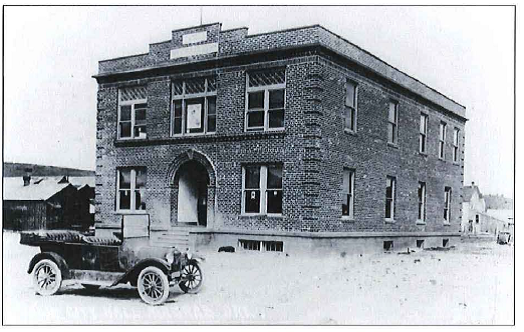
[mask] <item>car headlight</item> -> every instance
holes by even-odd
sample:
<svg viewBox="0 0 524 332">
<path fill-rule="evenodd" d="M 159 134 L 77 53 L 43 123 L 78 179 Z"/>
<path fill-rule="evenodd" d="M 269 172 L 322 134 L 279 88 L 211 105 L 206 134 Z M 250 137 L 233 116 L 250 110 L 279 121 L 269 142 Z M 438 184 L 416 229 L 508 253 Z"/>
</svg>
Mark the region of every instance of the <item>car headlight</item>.
<svg viewBox="0 0 524 332">
<path fill-rule="evenodd" d="M 175 254 L 176 256 L 177 250 L 175 249 L 168 252 L 165 257 L 166 261 L 171 265 L 172 265 L 175 259 Z"/>
</svg>

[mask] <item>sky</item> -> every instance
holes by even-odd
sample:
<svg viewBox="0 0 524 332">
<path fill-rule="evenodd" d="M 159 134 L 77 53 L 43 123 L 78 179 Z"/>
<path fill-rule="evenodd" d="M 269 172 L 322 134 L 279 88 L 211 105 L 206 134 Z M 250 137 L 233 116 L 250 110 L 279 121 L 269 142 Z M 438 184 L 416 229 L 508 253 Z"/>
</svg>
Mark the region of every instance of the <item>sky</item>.
<svg viewBox="0 0 524 332">
<path fill-rule="evenodd" d="M 253 34 L 313 24 L 319 24 L 354 43 L 461 104 L 467 108 L 465 160 L 465 185 L 473 181 L 480 186 L 482 192 L 513 197 L 514 163 L 514 7 L 237 7 L 202 7 L 203 23 L 221 22 L 223 30 L 245 26 Z M 4 161 L 25 162 L 95 170 L 97 83 L 91 76 L 97 73 L 99 60 L 147 52 L 149 43 L 169 40 L 171 30 L 200 25 L 200 7 L 4 7 L 4 91 L 3 127 Z"/>
</svg>

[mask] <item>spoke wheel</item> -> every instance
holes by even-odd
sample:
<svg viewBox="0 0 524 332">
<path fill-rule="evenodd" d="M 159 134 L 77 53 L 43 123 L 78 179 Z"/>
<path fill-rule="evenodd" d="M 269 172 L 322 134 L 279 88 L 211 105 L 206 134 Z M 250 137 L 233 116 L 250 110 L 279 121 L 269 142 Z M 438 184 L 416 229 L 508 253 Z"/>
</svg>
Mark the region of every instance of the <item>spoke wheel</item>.
<svg viewBox="0 0 524 332">
<path fill-rule="evenodd" d="M 169 282 L 167 277 L 163 271 L 158 268 L 153 266 L 149 266 L 142 270 L 139 275 L 137 283 L 139 295 L 143 301 L 151 305 L 158 305 L 164 303 L 167 299 L 169 295 Z"/>
<path fill-rule="evenodd" d="M 36 264 L 33 270 L 33 282 L 35 289 L 38 294 L 46 296 L 55 294 L 60 288 L 62 283 L 62 275 L 58 265 L 54 262 L 48 259 L 43 259 Z"/>
<path fill-rule="evenodd" d="M 185 266 L 181 272 L 181 280 L 178 286 L 186 293 L 193 293 L 193 294 L 198 292 L 202 286 L 203 282 L 203 276 L 202 271 L 199 265 L 196 262 L 192 261 Z"/>
</svg>

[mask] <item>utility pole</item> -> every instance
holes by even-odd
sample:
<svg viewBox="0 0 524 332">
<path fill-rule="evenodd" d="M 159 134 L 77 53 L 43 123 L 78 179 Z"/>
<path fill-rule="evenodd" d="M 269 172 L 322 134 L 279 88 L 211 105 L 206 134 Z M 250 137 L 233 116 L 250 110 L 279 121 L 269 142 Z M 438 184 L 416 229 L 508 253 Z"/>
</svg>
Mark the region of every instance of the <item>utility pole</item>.
<svg viewBox="0 0 524 332">
<path fill-rule="evenodd" d="M 203 6 L 200 6 L 200 25 L 204 24 L 203 23 Z"/>
</svg>

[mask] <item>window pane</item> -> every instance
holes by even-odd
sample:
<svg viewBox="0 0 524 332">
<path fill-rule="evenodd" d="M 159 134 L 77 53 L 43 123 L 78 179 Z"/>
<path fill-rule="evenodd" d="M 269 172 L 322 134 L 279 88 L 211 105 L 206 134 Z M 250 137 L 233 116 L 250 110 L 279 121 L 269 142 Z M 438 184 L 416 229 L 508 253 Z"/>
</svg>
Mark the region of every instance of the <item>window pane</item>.
<svg viewBox="0 0 524 332">
<path fill-rule="evenodd" d="M 182 101 L 180 100 L 178 100 L 174 102 L 174 116 L 177 117 L 182 117 Z"/>
<path fill-rule="evenodd" d="M 245 169 L 245 188 L 248 189 L 256 189 L 260 188 L 260 167 L 258 166 L 246 166 Z"/>
<path fill-rule="evenodd" d="M 267 194 L 267 213 L 276 213 L 281 214 L 282 212 L 282 190 L 268 190 L 266 194 Z"/>
<path fill-rule="evenodd" d="M 420 152 L 425 152 L 425 137 L 424 135 L 420 135 L 419 138 L 419 144 Z"/>
<path fill-rule="evenodd" d="M 248 213 L 259 213 L 260 209 L 260 191 L 258 190 L 246 190 L 245 193 L 245 212 Z"/>
<path fill-rule="evenodd" d="M 426 122 L 427 124 L 426 117 L 427 119 L 426 115 L 422 114 L 421 113 L 420 119 L 420 123 L 419 127 L 420 133 L 426 134 Z"/>
<path fill-rule="evenodd" d="M 389 109 L 388 118 L 389 122 L 396 123 L 396 103 L 390 102 L 389 105 Z"/>
<path fill-rule="evenodd" d="M 173 83 L 173 95 L 182 95 L 183 93 L 183 83 L 182 81 L 178 81 Z"/>
<path fill-rule="evenodd" d="M 178 134 L 182 133 L 182 118 L 175 118 L 174 123 L 174 129 L 173 127 L 174 134 Z"/>
<path fill-rule="evenodd" d="M 264 91 L 260 91 L 258 92 L 253 92 L 248 94 L 248 109 L 263 109 L 264 107 Z"/>
<path fill-rule="evenodd" d="M 282 109 L 278 110 L 274 110 L 268 111 L 269 121 L 269 128 L 283 128 L 284 126 L 284 111 L 285 110 Z"/>
<path fill-rule="evenodd" d="M 284 90 L 273 90 L 269 91 L 269 109 L 275 109 L 284 108 Z"/>
<path fill-rule="evenodd" d="M 120 109 L 120 121 L 130 121 L 131 119 L 131 106 L 129 105 L 125 105 L 127 106 L 121 106 Z"/>
<path fill-rule="evenodd" d="M 204 108 L 204 98 L 199 98 L 195 99 L 190 99 L 186 101 L 186 128 L 188 133 L 203 132 Z"/>
<path fill-rule="evenodd" d="M 355 108 L 355 94 L 356 86 L 354 83 L 350 82 L 346 82 L 345 84 L 346 94 L 345 105 L 351 107 Z"/>
<path fill-rule="evenodd" d="M 119 209 L 125 210 L 129 210 L 130 208 L 130 191 L 128 190 L 123 190 L 119 192 L 120 197 L 119 198 Z"/>
<path fill-rule="evenodd" d="M 216 116 L 214 115 L 208 117 L 208 126 L 207 131 L 210 132 L 215 132 L 216 130 Z"/>
<path fill-rule="evenodd" d="M 205 79 L 203 78 L 196 78 L 198 79 L 193 79 L 185 81 L 185 85 L 186 89 L 185 93 L 188 94 L 202 93 L 205 92 Z"/>
<path fill-rule="evenodd" d="M 144 210 L 146 209 L 146 205 L 144 201 L 142 201 L 142 194 L 140 190 L 136 190 L 135 193 L 135 203 L 136 205 L 135 210 Z"/>
<path fill-rule="evenodd" d="M 123 169 L 119 171 L 119 185 L 120 185 L 119 189 L 130 189 L 131 187 L 131 170 L 129 169 Z"/>
<path fill-rule="evenodd" d="M 343 173 L 343 183 L 342 187 L 343 193 L 349 193 L 350 191 L 350 170 L 345 169 Z"/>
<path fill-rule="evenodd" d="M 147 137 L 146 126 L 144 125 L 140 125 L 142 126 L 135 126 L 134 129 L 134 137 L 137 138 L 145 138 Z"/>
<path fill-rule="evenodd" d="M 350 195 L 346 194 L 345 196 L 344 194 L 344 201 L 342 205 L 342 215 L 345 216 L 349 216 L 349 209 L 350 199 Z"/>
<path fill-rule="evenodd" d="M 264 113 L 263 111 L 259 111 L 257 112 L 250 112 L 247 114 L 248 118 L 248 127 L 263 127 L 264 125 Z"/>
<path fill-rule="evenodd" d="M 207 90 L 208 92 L 212 92 L 216 91 L 216 79 L 215 77 L 211 77 L 209 78 L 208 79 L 208 85 Z"/>
<path fill-rule="evenodd" d="M 146 108 L 136 108 L 135 106 L 135 121 L 145 121 L 146 119 Z"/>
<path fill-rule="evenodd" d="M 131 137 L 131 123 L 129 122 L 122 122 L 124 123 L 120 123 L 120 137 L 124 138 L 129 137 Z"/>
<path fill-rule="evenodd" d="M 394 133 L 394 128 L 393 124 L 389 123 L 388 124 L 388 140 L 390 143 L 394 143 L 394 137 L 395 131 Z"/>
<path fill-rule="evenodd" d="M 272 189 L 281 189 L 282 187 L 282 166 L 278 165 L 269 165 L 271 166 L 267 166 L 268 173 L 267 180 L 267 188 Z"/>
<path fill-rule="evenodd" d="M 385 217 L 388 218 L 392 218 L 392 201 L 391 199 L 387 199 L 386 202 Z"/>
<path fill-rule="evenodd" d="M 136 169 L 136 189 L 142 188 L 146 186 L 146 184 L 147 172 L 145 168 L 140 168 Z"/>
<path fill-rule="evenodd" d="M 269 85 L 280 84 L 285 84 L 285 69 L 276 69 L 278 70 L 273 70 L 253 72 L 249 74 L 249 86 L 252 87 Z"/>
<path fill-rule="evenodd" d="M 213 115 L 211 114 L 216 114 L 216 97 L 209 97 L 207 98 L 208 102 L 208 114 Z"/>
</svg>

